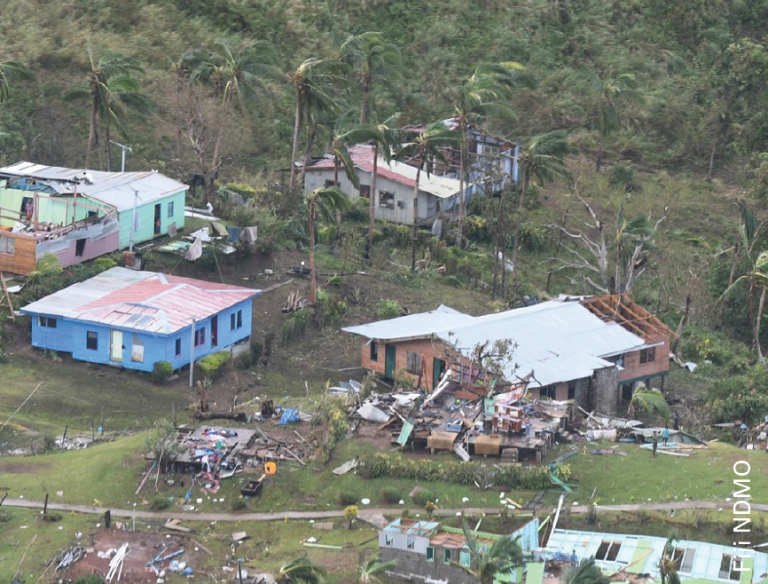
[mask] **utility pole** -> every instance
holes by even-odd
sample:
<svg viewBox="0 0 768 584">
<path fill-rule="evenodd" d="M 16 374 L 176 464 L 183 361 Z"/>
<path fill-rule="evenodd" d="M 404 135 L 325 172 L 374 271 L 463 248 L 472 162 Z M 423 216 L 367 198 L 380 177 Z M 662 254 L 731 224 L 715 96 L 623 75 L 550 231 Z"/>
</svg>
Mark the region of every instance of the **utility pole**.
<svg viewBox="0 0 768 584">
<path fill-rule="evenodd" d="M 112 140 L 110 142 L 121 148 L 121 172 L 125 172 L 126 150 L 132 153 L 132 148 Z"/>
</svg>

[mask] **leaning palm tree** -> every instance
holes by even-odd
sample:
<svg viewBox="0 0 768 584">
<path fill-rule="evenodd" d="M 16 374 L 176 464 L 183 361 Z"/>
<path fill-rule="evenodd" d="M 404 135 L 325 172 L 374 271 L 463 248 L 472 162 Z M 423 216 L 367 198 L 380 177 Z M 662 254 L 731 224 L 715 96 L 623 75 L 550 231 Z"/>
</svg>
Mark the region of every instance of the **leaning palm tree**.
<svg viewBox="0 0 768 584">
<path fill-rule="evenodd" d="M 523 174 L 521 190 L 519 194 L 512 262 L 513 276 L 513 288 L 516 284 L 519 270 L 518 261 L 524 206 L 531 180 L 535 180 L 542 185 L 548 180 L 558 177 L 566 176 L 568 171 L 564 156 L 570 151 L 565 130 L 559 130 L 539 135 L 532 138 L 527 148 L 523 149 L 519 159 L 519 166 Z"/>
<path fill-rule="evenodd" d="M 471 561 L 468 567 L 455 562 L 450 562 L 478 580 L 480 584 L 493 584 L 498 575 L 508 575 L 512 569 L 521 565 L 523 560 L 522 550 L 518 542 L 517 538 L 513 539 L 509 537 L 502 536 L 489 547 L 483 544 L 479 544 L 465 523 L 463 529 L 470 555 Z"/>
<path fill-rule="evenodd" d="M 273 46 L 265 41 L 251 42 L 239 48 L 233 48 L 227 40 L 217 39 L 211 52 L 197 64 L 191 75 L 192 78 L 202 80 L 213 85 L 215 93 L 228 105 L 236 103 L 243 114 L 246 110 L 249 104 L 254 102 L 258 96 L 269 95 L 268 79 L 278 79 L 281 71 L 274 65 Z"/>
<path fill-rule="evenodd" d="M 104 133 L 107 156 L 107 170 L 111 170 L 111 128 L 114 127 L 123 138 L 127 137 L 127 130 L 124 123 L 131 113 L 135 113 L 141 116 L 147 115 L 152 109 L 152 104 L 148 96 L 141 92 L 140 82 L 130 74 L 123 73 L 111 77 L 106 80 L 103 97 L 103 110 L 100 114 Z"/>
<path fill-rule="evenodd" d="M 662 392 L 656 389 L 652 389 L 642 386 L 636 389 L 633 394 L 628 406 L 628 416 L 634 416 L 639 410 L 648 415 L 657 415 L 668 421 L 671 416 L 671 410 Z"/>
<path fill-rule="evenodd" d="M 387 82 L 391 83 L 401 76 L 400 69 L 402 62 L 399 49 L 396 45 L 386 42 L 382 34 L 378 32 L 369 31 L 358 35 L 349 36 L 342 44 L 340 48 L 341 57 L 355 72 L 359 80 L 361 95 L 361 102 L 359 124 L 367 124 L 370 110 L 371 93 L 374 89 L 374 84 Z"/>
<path fill-rule="evenodd" d="M 378 178 L 378 160 L 380 153 L 387 164 L 391 161 L 393 149 L 401 145 L 404 132 L 399 126 L 400 112 L 397 112 L 381 123 L 373 123 L 368 125 L 371 132 L 371 141 L 373 145 L 373 167 L 369 198 L 369 215 L 368 238 L 366 246 L 366 257 L 369 257 L 370 252 L 373 242 L 375 215 L 375 206 Z"/>
<path fill-rule="evenodd" d="M 679 562 L 675 555 L 675 548 L 674 544 L 676 537 L 669 537 L 666 542 L 658 565 L 661 579 L 661 584 L 680 584 L 680 578 L 678 572 Z"/>
<path fill-rule="evenodd" d="M 0 103 L 8 102 L 10 95 L 10 80 L 14 79 L 25 80 L 34 80 L 34 76 L 25 65 L 16 61 L 5 61 L 0 63 Z"/>
<path fill-rule="evenodd" d="M 291 158 L 290 187 L 295 186 L 296 170 L 295 164 L 298 152 L 298 145 L 301 128 L 310 124 L 312 112 L 323 111 L 332 111 L 336 109 L 336 104 L 331 92 L 331 83 L 339 79 L 340 64 L 321 58 L 308 58 L 294 70 L 288 73 L 289 83 L 294 87 L 296 94 L 295 101 L 294 128 Z"/>
<path fill-rule="evenodd" d="M 319 215 L 326 222 L 333 221 L 336 210 L 340 212 L 349 209 L 351 205 L 349 200 L 344 193 L 335 187 L 325 187 L 306 193 L 305 197 L 308 213 L 309 259 L 310 277 L 311 281 L 310 288 L 310 304 L 314 307 L 316 300 L 315 237 L 315 223 Z"/>
<path fill-rule="evenodd" d="M 110 103 L 114 103 L 114 98 L 110 95 L 113 89 L 108 83 L 111 78 L 118 76 L 124 76 L 121 84 L 125 83 L 126 78 L 143 71 L 138 61 L 115 51 L 107 51 L 96 61 L 92 47 L 88 46 L 87 51 L 90 67 L 85 79 L 77 83 L 63 95 L 63 100 L 68 101 L 86 99 L 90 100 L 90 110 L 89 133 L 86 152 L 85 167 L 88 167 L 90 156 L 93 146 L 97 147 L 99 154 L 101 168 L 101 151 L 99 147 L 99 127 L 103 117 L 107 111 Z"/>
<path fill-rule="evenodd" d="M 562 580 L 563 584 L 609 584 L 610 580 L 605 576 L 598 566 L 596 566 L 594 557 L 591 557 L 568 569 L 563 576 Z"/>
<path fill-rule="evenodd" d="M 396 566 L 396 562 L 392 561 L 382 562 L 377 555 L 364 564 L 360 566 L 360 584 L 380 584 L 381 582 L 379 577 Z"/>
<path fill-rule="evenodd" d="M 438 121 L 427 126 L 422 132 L 416 133 L 410 142 L 402 146 L 394 156 L 399 160 L 410 159 L 415 163 L 417 170 L 413 194 L 413 211 L 412 256 L 411 271 L 415 273 L 418 220 L 418 196 L 421 173 L 427 162 L 436 159 L 445 162 L 441 149 L 447 146 L 455 146 L 458 140 L 456 132 L 450 129 L 442 122 Z M 463 198 L 463 193 L 459 192 L 459 198 Z M 426 171 L 429 177 L 429 167 Z"/>
<path fill-rule="evenodd" d="M 596 160 L 596 171 L 601 170 L 605 139 L 610 132 L 619 128 L 621 120 L 619 109 L 619 102 L 625 100 L 642 101 L 642 96 L 635 88 L 635 76 L 630 73 L 624 73 L 619 75 L 602 78 L 595 74 L 591 79 L 594 97 L 594 115 L 599 136 L 598 150 Z"/>
<path fill-rule="evenodd" d="M 373 130 L 366 126 L 350 122 L 346 113 L 332 125 L 331 146 L 331 152 L 334 162 L 334 186 L 340 188 L 339 171 L 342 167 L 345 174 L 356 190 L 360 189 L 359 177 L 349 151 L 349 147 L 375 139 L 376 135 Z M 337 247 L 341 234 L 341 216 L 340 211 L 336 211 L 336 231 L 334 241 L 334 251 Z"/>
<path fill-rule="evenodd" d="M 748 285 L 749 301 L 748 306 L 753 335 L 753 343 L 757 352 L 759 361 L 768 369 L 768 365 L 762 352 L 760 341 L 760 331 L 768 287 L 768 251 L 761 252 L 753 262 L 746 240 L 743 245 L 747 251 L 747 256 L 750 260 L 751 266 L 749 270 L 733 282 L 724 292 L 721 299 L 727 296 L 738 286 L 744 284 Z M 757 301 L 757 311 L 755 315 L 755 301 L 759 291 L 759 301 Z"/>
<path fill-rule="evenodd" d="M 490 115 L 506 118 L 514 118 L 514 114 L 506 103 L 512 88 L 518 85 L 533 86 L 532 78 L 524 73 L 524 66 L 514 61 L 497 64 L 485 64 L 478 67 L 469 78 L 464 80 L 461 84 L 457 101 L 454 107 L 454 115 L 453 120 L 461 136 L 459 152 L 459 176 L 461 197 L 459 203 L 457 246 L 461 243 L 463 232 L 464 206 L 464 190 L 467 170 L 466 161 L 469 144 L 468 135 L 470 128 L 480 126 Z"/>
<path fill-rule="evenodd" d="M 325 569 L 315 564 L 307 557 L 300 557 L 287 562 L 282 565 L 275 577 L 276 584 L 324 584 L 327 573 Z"/>
</svg>

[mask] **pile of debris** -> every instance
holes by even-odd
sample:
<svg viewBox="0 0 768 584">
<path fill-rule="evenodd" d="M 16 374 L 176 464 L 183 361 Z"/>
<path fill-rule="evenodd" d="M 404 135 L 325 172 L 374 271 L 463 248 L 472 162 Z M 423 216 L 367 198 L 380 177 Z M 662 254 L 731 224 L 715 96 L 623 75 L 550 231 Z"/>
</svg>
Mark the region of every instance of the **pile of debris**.
<svg viewBox="0 0 768 584">
<path fill-rule="evenodd" d="M 408 391 L 370 395 L 355 412 L 353 416 L 378 425 L 378 431 L 388 430 L 392 435 L 392 442 L 402 447 L 408 445 L 413 449 L 428 449 L 432 453 L 442 450 L 452 451 L 464 461 L 470 460 L 471 456 L 500 456 L 503 462 L 516 462 L 525 458 L 532 458 L 540 463 L 557 441 L 569 441 L 571 436 L 566 426 L 571 417 L 571 405 L 567 402 L 525 399 L 528 380 L 523 380 L 517 384 L 504 386 L 486 382 L 480 372 L 459 365 L 447 370 L 434 390 L 429 394 L 419 391 Z M 351 380 L 348 388 L 331 388 L 347 396 L 358 391 Z"/>
</svg>

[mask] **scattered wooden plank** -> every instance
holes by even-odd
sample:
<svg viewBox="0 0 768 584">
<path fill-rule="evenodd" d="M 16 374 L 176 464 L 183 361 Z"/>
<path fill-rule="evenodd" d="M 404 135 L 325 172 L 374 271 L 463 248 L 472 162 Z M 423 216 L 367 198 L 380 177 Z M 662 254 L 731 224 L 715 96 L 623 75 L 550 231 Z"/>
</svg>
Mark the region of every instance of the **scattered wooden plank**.
<svg viewBox="0 0 768 584">
<path fill-rule="evenodd" d="M 169 530 L 178 531 L 184 533 L 192 533 L 193 529 L 184 526 L 180 524 L 180 520 L 176 519 L 168 520 L 162 527 Z"/>
</svg>

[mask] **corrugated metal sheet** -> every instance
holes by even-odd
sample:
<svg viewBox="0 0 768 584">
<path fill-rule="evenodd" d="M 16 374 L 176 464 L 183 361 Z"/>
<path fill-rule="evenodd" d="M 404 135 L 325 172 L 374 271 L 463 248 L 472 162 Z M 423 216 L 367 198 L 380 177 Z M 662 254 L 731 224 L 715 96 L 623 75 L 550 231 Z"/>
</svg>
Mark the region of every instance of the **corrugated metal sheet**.
<svg viewBox="0 0 768 584">
<path fill-rule="evenodd" d="M 121 211 L 132 208 L 134 204 L 134 191 L 138 192 L 138 204 L 142 205 L 188 189 L 189 187 L 156 171 L 136 172 L 111 172 L 88 170 L 93 180 L 93 184 L 80 183 L 77 187 L 77 192 L 107 204 Z M 60 194 L 72 194 L 70 183 L 82 175 L 84 169 L 75 169 L 45 166 L 28 162 L 20 162 L 0 169 L 0 176 L 33 178 L 42 181 L 48 181 L 53 191 Z"/>
<path fill-rule="evenodd" d="M 171 334 L 189 325 L 193 318 L 204 319 L 240 302 L 261 294 L 260 290 L 239 287 L 149 272 L 135 271 L 120 267 L 115 267 L 84 282 L 76 284 L 37 301 L 23 308 L 23 313 L 66 317 L 70 319 L 104 324 L 111 327 L 163 334 Z"/>
<path fill-rule="evenodd" d="M 658 564 L 663 552 L 667 539 L 661 537 L 621 534 L 590 532 L 557 529 L 551 534 L 544 551 L 548 554 L 562 553 L 569 556 L 574 554 L 577 560 L 587 559 L 597 554 L 603 542 L 612 542 L 619 545 L 615 561 L 610 561 L 597 559 L 596 563 L 605 569 L 616 570 L 623 569 L 630 573 L 638 574 L 647 573 L 659 578 Z M 679 573 L 683 582 L 692 579 L 726 582 L 734 583 L 740 580 L 741 572 L 735 571 L 735 579 L 721 577 L 721 565 L 725 556 L 734 557 L 738 553 L 733 547 L 688 540 L 676 540 L 673 547 L 693 554 L 692 558 L 683 556 Z M 743 555 L 748 554 L 754 559 L 749 581 L 757 584 L 768 571 L 768 553 L 741 550 Z"/>
<path fill-rule="evenodd" d="M 645 344 L 643 339 L 613 322 L 606 323 L 577 302 L 557 299 L 532 306 L 478 317 L 469 316 L 443 306 L 434 311 L 342 329 L 365 337 L 391 341 L 413 338 L 436 337 L 454 346 L 468 358 L 476 346 L 488 342 L 509 340 L 517 345 L 513 350 L 513 358 L 505 373 L 508 380 L 525 377 L 533 371 L 534 377 L 529 385 L 534 388 L 591 376 L 595 370 L 616 366 L 602 357 L 637 350 Z"/>
<path fill-rule="evenodd" d="M 460 191 L 460 181 L 451 178 L 439 176 L 422 171 L 419 178 L 419 190 L 433 195 L 439 198 L 449 198 L 457 195 Z M 394 160 L 389 163 L 379 156 L 377 171 L 378 175 L 414 189 L 416 182 L 417 168 Z M 369 172 L 373 172 L 373 147 L 368 145 L 357 145 L 349 149 L 350 156 L 356 168 Z M 319 161 L 307 169 L 309 170 L 334 170 L 334 160 L 330 158 Z"/>
</svg>

